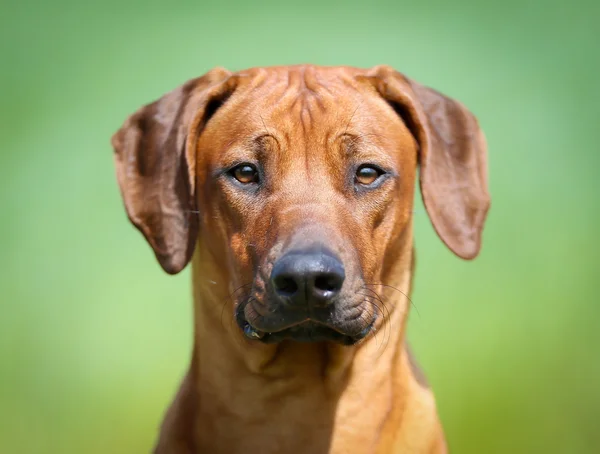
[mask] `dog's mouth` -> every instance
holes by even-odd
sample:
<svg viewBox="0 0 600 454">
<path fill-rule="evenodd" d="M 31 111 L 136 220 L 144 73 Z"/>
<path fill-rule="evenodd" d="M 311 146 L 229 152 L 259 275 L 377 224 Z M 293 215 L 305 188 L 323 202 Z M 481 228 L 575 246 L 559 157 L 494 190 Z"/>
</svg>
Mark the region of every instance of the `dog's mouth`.
<svg viewBox="0 0 600 454">
<path fill-rule="evenodd" d="M 345 328 L 343 323 L 336 323 L 326 322 L 308 317 L 299 320 L 290 326 L 288 325 L 281 329 L 274 329 L 270 331 L 264 331 L 256 327 L 248 321 L 244 313 L 243 305 L 239 305 L 236 311 L 236 320 L 238 325 L 243 332 L 246 338 L 268 344 L 273 343 L 277 343 L 286 340 L 309 343 L 318 342 L 333 342 L 345 345 L 353 345 L 359 342 L 368 336 L 374 330 L 377 319 L 377 313 L 374 313 L 371 320 L 368 325 L 358 328 L 353 323 L 351 330 Z"/>
<path fill-rule="evenodd" d="M 374 322 L 358 334 L 353 336 L 341 333 L 335 329 L 311 320 L 308 320 L 300 324 L 275 332 L 270 333 L 259 331 L 248 323 L 245 324 L 243 328 L 245 336 L 251 339 L 258 340 L 264 343 L 276 343 L 287 339 L 299 342 L 319 342 L 328 341 L 340 343 L 344 345 L 352 345 L 366 337 L 373 328 Z"/>
</svg>

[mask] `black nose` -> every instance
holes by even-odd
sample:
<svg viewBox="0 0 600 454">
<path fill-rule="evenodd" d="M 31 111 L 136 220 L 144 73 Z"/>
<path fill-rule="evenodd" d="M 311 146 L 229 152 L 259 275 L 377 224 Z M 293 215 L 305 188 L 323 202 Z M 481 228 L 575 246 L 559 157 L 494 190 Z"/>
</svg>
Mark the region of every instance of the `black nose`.
<svg viewBox="0 0 600 454">
<path fill-rule="evenodd" d="M 275 294 L 285 302 L 295 305 L 326 305 L 331 303 L 334 298 L 341 290 L 345 277 L 344 267 L 340 260 L 328 251 L 312 251 L 294 251 L 286 254 L 275 263 L 271 275 L 271 281 Z"/>
</svg>

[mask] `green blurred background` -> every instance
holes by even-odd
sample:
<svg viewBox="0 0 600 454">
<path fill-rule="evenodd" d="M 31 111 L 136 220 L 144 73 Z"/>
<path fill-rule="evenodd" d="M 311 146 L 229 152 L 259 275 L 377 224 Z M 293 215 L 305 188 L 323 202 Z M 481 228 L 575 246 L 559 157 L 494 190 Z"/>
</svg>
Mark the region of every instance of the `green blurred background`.
<svg viewBox="0 0 600 454">
<path fill-rule="evenodd" d="M 344 64 L 365 67 L 385 63 L 467 104 L 477 115 L 488 137 L 492 203 L 481 256 L 471 263 L 453 257 L 435 236 L 419 200 L 415 214 L 418 262 L 409 336 L 435 391 L 452 453 L 600 453 L 600 299 L 598 295 L 600 196 L 598 133 L 600 94 L 599 5 L 597 1 L 410 2 L 322 1 L 253 3 L 233 0 L 220 3 L 110 0 L 99 2 L 26 0 L 0 3 L 0 208 L 0 264 L 0 453 L 142 453 L 151 450 L 157 427 L 187 365 L 191 343 L 191 306 L 189 270 L 173 278 L 162 272 L 140 234 L 127 222 L 115 182 L 109 138 L 130 112 L 218 64 L 233 70 L 254 66 L 308 62 L 327 65 Z"/>
</svg>

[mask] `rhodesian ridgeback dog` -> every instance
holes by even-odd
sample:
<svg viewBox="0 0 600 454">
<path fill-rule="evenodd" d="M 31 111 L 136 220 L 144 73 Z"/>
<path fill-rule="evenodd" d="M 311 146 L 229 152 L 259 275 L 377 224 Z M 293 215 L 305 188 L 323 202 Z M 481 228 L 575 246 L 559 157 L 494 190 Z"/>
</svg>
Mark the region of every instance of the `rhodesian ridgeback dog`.
<svg viewBox="0 0 600 454">
<path fill-rule="evenodd" d="M 490 202 L 487 185 L 486 142 L 475 118 L 463 105 L 415 82 L 385 65 L 370 70 L 303 65 L 253 69 L 232 73 L 219 67 L 189 82 L 130 116 L 113 138 L 118 180 L 129 219 L 144 235 L 166 273 L 179 273 L 191 260 L 194 300 L 194 346 L 190 366 L 176 397 L 166 414 L 155 450 L 157 454 L 223 453 L 287 453 L 334 454 L 445 453 L 448 447 L 437 415 L 434 397 L 410 355 L 405 336 L 414 261 L 412 215 L 417 166 L 424 205 L 439 237 L 459 258 L 472 259 L 479 253 L 483 225 Z"/>
</svg>

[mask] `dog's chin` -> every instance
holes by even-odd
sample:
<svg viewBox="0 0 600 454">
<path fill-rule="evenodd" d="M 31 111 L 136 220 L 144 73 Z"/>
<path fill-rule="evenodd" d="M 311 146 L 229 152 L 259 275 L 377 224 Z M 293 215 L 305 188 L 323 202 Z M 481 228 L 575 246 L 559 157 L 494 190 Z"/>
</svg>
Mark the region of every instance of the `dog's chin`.
<svg viewBox="0 0 600 454">
<path fill-rule="evenodd" d="M 375 325 L 377 318 L 377 314 L 373 314 L 372 319 L 367 325 L 358 326 L 354 323 L 349 323 L 347 327 L 342 323 L 331 324 L 308 318 L 286 327 L 279 329 L 262 330 L 253 325 L 260 325 L 260 321 L 251 324 L 244 315 L 244 310 L 236 312 L 236 320 L 240 328 L 248 339 L 259 341 L 263 343 L 269 344 L 281 342 L 287 340 L 306 343 L 323 342 L 332 342 L 348 346 L 358 343 L 364 339 L 375 329 Z"/>
</svg>

